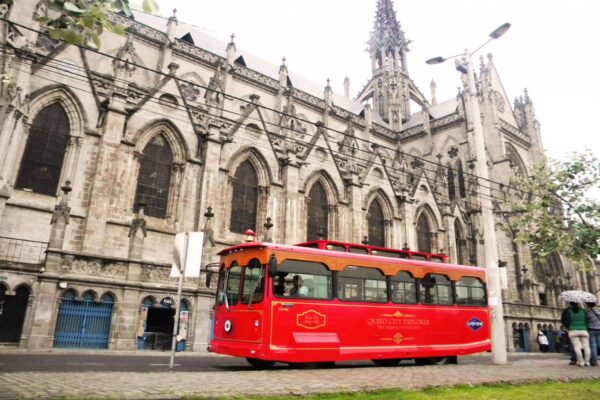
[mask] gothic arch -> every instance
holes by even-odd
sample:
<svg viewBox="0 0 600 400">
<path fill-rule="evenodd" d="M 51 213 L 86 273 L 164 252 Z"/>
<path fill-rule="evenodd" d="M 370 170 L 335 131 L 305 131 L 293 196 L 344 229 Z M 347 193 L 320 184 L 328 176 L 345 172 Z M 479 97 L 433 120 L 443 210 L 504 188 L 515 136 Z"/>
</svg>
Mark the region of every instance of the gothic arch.
<svg viewBox="0 0 600 400">
<path fill-rule="evenodd" d="M 182 164 L 190 157 L 190 152 L 189 147 L 180 129 L 171 121 L 167 119 L 158 119 L 149 122 L 134 133 L 132 140 L 134 144 L 136 152 L 141 153 L 149 142 L 157 135 L 162 134 L 167 141 L 173 153 L 173 163 Z"/>
<path fill-rule="evenodd" d="M 507 158 L 510 162 L 511 169 L 516 172 L 520 173 L 523 176 L 528 176 L 528 170 L 523 160 L 518 151 L 514 146 L 509 143 L 506 143 L 506 154 Z"/>
<path fill-rule="evenodd" d="M 273 178 L 273 174 L 269 165 L 265 157 L 255 147 L 245 147 L 240 149 L 230 156 L 225 168 L 228 172 L 228 178 L 226 194 L 226 208 L 224 221 L 226 221 L 231 232 L 238 234 L 242 232 L 235 232 L 231 231 L 231 227 L 234 203 L 233 195 L 235 186 L 235 177 L 239 167 L 248 162 L 256 175 L 257 183 L 256 206 L 254 226 L 257 236 L 260 236 L 263 229 L 263 222 L 267 219 L 270 188 Z"/>
<path fill-rule="evenodd" d="M 273 179 L 273 173 L 266 159 L 259 150 L 253 147 L 243 147 L 231 155 L 227 164 L 226 167 L 230 179 L 234 177 L 235 172 L 240 165 L 245 161 L 249 161 L 252 165 L 257 175 L 259 186 L 265 187 L 269 187 Z"/>
<path fill-rule="evenodd" d="M 392 220 L 394 216 L 394 209 L 392 203 L 387 195 L 382 188 L 374 188 L 368 192 L 364 199 L 362 209 L 367 211 L 372 201 L 378 200 L 383 210 L 385 220 Z"/>
<path fill-rule="evenodd" d="M 366 228 L 364 231 L 368 233 L 368 238 L 372 245 L 373 244 L 391 247 L 392 239 L 392 227 L 394 212 L 392 204 L 385 192 L 381 189 L 373 189 L 367 195 L 363 204 L 363 210 L 365 210 L 364 221 Z M 376 229 L 371 226 L 370 216 L 369 214 L 374 202 L 376 202 L 381 210 L 383 219 L 383 226 L 381 226 L 382 232 L 378 232 L 383 234 L 383 243 L 377 243 L 373 241 L 371 229 Z M 378 234 L 377 230 L 374 232 Z"/>
<path fill-rule="evenodd" d="M 58 102 L 64 109 L 68 117 L 70 125 L 71 136 L 83 137 L 88 123 L 88 119 L 85 112 L 85 108 L 77 96 L 68 86 L 60 85 L 55 85 L 47 86 L 36 91 L 31 94 L 31 102 L 29 108 L 29 116 L 28 121 L 34 121 L 31 117 L 37 115 L 41 110 L 54 103 Z"/>
<path fill-rule="evenodd" d="M 28 151 L 29 145 L 28 138 L 37 116 L 48 107 L 58 104 L 64 112 L 68 121 L 68 137 L 62 158 L 62 164 L 58 178 L 56 192 L 68 180 L 74 183 L 75 175 L 79 160 L 81 147 L 83 138 L 88 121 L 85 111 L 85 109 L 79 99 L 71 89 L 63 85 L 52 85 L 40 89 L 31 94 L 32 101 L 29 107 L 28 117 L 24 124 L 25 135 L 22 135 L 16 149 L 17 153 L 19 154 L 15 164 L 20 168 L 15 168 L 12 177 L 15 180 L 21 169 L 23 157 Z"/>
<path fill-rule="evenodd" d="M 325 228 L 325 238 L 335 240 L 338 235 L 337 230 L 338 226 L 337 209 L 339 194 L 333 180 L 329 174 L 323 170 L 319 170 L 311 175 L 305 182 L 305 185 L 303 186 L 305 211 L 307 240 L 315 239 L 316 232 L 321 230 L 321 228 Z M 323 190 L 326 204 L 320 204 L 321 207 L 325 207 L 325 215 L 309 211 L 315 203 L 310 204 L 310 197 L 314 187 L 317 191 L 316 184 Z M 326 226 L 317 227 L 316 223 L 321 224 L 325 222 Z M 322 220 L 318 221 L 321 217 L 326 219 L 326 221 Z"/>
<path fill-rule="evenodd" d="M 437 233 L 439 228 L 439 224 L 437 220 L 436 215 L 429 205 L 425 204 L 418 208 L 415 214 L 415 227 L 417 242 L 416 244 L 419 251 L 437 252 L 438 248 L 438 242 Z M 429 232 L 422 231 L 420 230 L 427 228 Z M 426 221 L 427 227 L 423 226 Z"/>
<path fill-rule="evenodd" d="M 118 302 L 118 298 L 116 294 L 112 291 L 106 291 L 98 298 L 101 299 L 105 298 L 105 296 L 109 296 L 111 299 L 113 304 Z"/>
<path fill-rule="evenodd" d="M 157 207 L 155 216 L 160 219 L 172 220 L 176 220 L 180 209 L 179 200 L 182 189 L 184 172 L 187 158 L 189 157 L 189 150 L 181 132 L 171 121 L 164 119 L 159 119 L 150 122 L 135 133 L 133 138 L 134 148 L 134 161 L 132 167 L 131 179 L 134 179 L 128 187 L 132 188 L 128 199 L 127 206 L 132 207 L 136 212 L 138 208 L 138 192 L 140 181 L 141 168 L 144 161 L 144 151 L 149 144 L 159 136 L 167 143 L 171 158 L 171 172 L 164 171 L 164 175 L 168 175 L 168 182 L 163 189 L 167 192 L 166 196 L 160 200 L 161 204 L 160 211 Z"/>
<path fill-rule="evenodd" d="M 320 182 L 324 189 L 326 193 L 329 206 L 335 206 L 340 198 L 340 193 L 338 190 L 334 180 L 328 172 L 324 170 L 319 170 L 314 172 L 306 179 L 301 191 L 307 195 L 309 190 L 316 182 Z"/>
</svg>

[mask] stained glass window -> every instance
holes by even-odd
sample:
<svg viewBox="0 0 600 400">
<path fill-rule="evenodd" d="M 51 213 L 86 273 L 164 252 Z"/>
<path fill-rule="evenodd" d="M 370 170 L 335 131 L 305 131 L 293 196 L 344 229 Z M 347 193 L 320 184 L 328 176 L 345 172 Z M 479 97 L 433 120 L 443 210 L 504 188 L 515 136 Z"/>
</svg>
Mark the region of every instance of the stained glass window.
<svg viewBox="0 0 600 400">
<path fill-rule="evenodd" d="M 308 213 L 307 218 L 307 240 L 316 240 L 320 238 L 326 239 L 328 236 L 328 205 L 326 193 L 322 185 L 318 182 L 311 187 L 309 192 L 308 205 L 307 209 Z"/>
<path fill-rule="evenodd" d="M 58 103 L 53 103 L 39 112 L 33 121 L 23 156 L 15 188 L 27 190 L 37 193 L 54 196 L 58 186 L 64 158 L 69 138 L 70 126 L 68 117 L 62 106 Z"/>
<path fill-rule="evenodd" d="M 418 219 L 417 224 L 417 233 L 418 251 L 423 252 L 432 253 L 431 232 L 429 223 L 424 213 L 422 213 Z"/>
<path fill-rule="evenodd" d="M 230 230 L 237 233 L 242 233 L 248 229 L 256 230 L 257 207 L 258 201 L 258 181 L 256 173 L 252 165 L 249 161 L 244 161 L 238 168 L 234 176 L 231 213 Z"/>
<path fill-rule="evenodd" d="M 373 200 L 368 210 L 368 237 L 370 245 L 385 247 L 384 222 L 384 217 L 382 208 L 378 200 Z"/>
<path fill-rule="evenodd" d="M 134 211 L 137 210 L 139 201 L 145 203 L 145 214 L 152 217 L 163 218 L 167 218 L 167 211 L 172 165 L 173 167 L 173 156 L 170 146 L 162 135 L 157 135 L 148 143 L 143 152 L 137 186 Z"/>
</svg>

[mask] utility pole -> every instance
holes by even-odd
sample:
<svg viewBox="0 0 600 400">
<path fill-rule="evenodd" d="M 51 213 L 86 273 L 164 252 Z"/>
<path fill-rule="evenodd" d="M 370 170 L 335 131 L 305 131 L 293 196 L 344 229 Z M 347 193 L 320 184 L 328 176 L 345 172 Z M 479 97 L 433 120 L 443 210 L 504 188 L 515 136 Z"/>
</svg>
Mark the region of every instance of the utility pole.
<svg viewBox="0 0 600 400">
<path fill-rule="evenodd" d="M 492 353 L 492 364 L 506 364 L 507 360 L 505 327 L 501 291 L 500 273 L 495 226 L 491 196 L 489 174 L 485 149 L 485 142 L 479 101 L 471 57 L 466 50 L 463 60 L 466 65 L 467 81 L 470 100 L 471 113 L 473 121 L 473 137 L 476 159 L 474 171 L 479 181 L 478 189 L 484 245 L 484 261 L 487 274 L 487 280 L 488 302 L 490 314 Z"/>
<path fill-rule="evenodd" d="M 461 62 L 456 63 L 456 69 L 467 76 L 467 88 L 471 115 L 473 122 L 473 128 L 472 132 L 474 148 L 476 159 L 474 172 L 478 179 L 479 183 L 477 191 L 479 196 L 484 245 L 484 261 L 487 274 L 487 291 L 490 316 L 490 323 L 492 354 L 492 364 L 507 364 L 506 338 L 501 289 L 500 274 L 495 225 L 491 195 L 489 174 L 485 149 L 485 140 L 481 118 L 479 100 L 471 56 L 492 40 L 496 39 L 503 35 L 510 27 L 510 23 L 505 23 L 491 33 L 488 40 L 472 52 L 465 50 Z M 434 57 L 425 62 L 429 64 L 438 64 L 461 55 L 461 53 L 450 57 Z"/>
</svg>

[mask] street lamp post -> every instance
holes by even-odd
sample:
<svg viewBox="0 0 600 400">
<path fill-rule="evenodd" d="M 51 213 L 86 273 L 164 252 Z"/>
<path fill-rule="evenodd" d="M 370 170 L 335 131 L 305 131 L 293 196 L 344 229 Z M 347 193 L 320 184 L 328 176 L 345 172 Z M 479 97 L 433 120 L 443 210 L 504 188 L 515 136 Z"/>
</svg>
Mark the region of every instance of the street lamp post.
<svg viewBox="0 0 600 400">
<path fill-rule="evenodd" d="M 474 173 L 484 183 L 479 185 L 477 190 L 480 195 L 481 216 L 484 245 L 484 261 L 487 274 L 488 303 L 490 310 L 491 337 L 492 349 L 492 364 L 507 364 L 506 340 L 501 290 L 499 262 L 496 244 L 495 224 L 489 182 L 489 174 L 485 149 L 485 142 L 477 90 L 471 56 L 492 40 L 500 37 L 509 29 L 510 24 L 506 23 L 492 31 L 488 40 L 471 53 L 465 50 L 461 62 L 456 63 L 457 70 L 466 75 L 470 109 L 473 121 L 473 141 L 476 159 Z M 436 57 L 426 61 L 429 64 L 437 64 L 459 56 L 460 54 L 446 58 Z"/>
</svg>

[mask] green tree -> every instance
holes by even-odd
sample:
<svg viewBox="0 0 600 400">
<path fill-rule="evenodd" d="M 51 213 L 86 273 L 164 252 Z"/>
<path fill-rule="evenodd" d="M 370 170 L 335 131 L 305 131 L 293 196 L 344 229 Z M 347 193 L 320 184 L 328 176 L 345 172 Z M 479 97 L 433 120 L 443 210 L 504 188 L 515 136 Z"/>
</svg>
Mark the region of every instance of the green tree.
<svg viewBox="0 0 600 400">
<path fill-rule="evenodd" d="M 583 269 L 592 268 L 593 262 L 600 254 L 600 202 L 591 197 L 600 195 L 600 160 L 590 151 L 575 153 L 566 161 L 551 160 L 535 167 L 531 177 L 516 176 L 511 185 L 521 191 L 523 195 L 520 201 L 511 201 L 509 223 L 517 233 L 516 239 L 518 243 L 528 244 L 537 260 L 544 261 L 553 253 L 563 254 L 576 263 Z"/>
<path fill-rule="evenodd" d="M 128 17 L 132 17 L 132 12 L 129 5 L 129 0 L 43 0 L 49 11 L 46 16 L 41 16 L 37 20 L 42 26 L 47 29 L 51 38 L 73 44 L 88 44 L 91 40 L 98 49 L 101 45 L 100 37 L 105 29 L 121 34 L 125 33 L 123 27 L 110 21 L 108 17 L 110 12 L 120 12 Z M 155 0 L 143 0 L 143 9 L 147 12 L 154 12 L 159 10 Z"/>
</svg>

